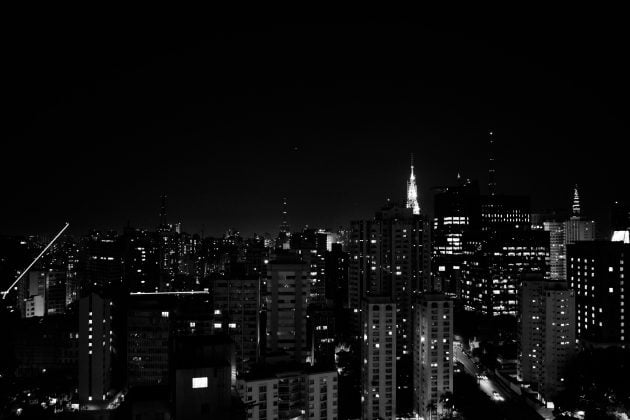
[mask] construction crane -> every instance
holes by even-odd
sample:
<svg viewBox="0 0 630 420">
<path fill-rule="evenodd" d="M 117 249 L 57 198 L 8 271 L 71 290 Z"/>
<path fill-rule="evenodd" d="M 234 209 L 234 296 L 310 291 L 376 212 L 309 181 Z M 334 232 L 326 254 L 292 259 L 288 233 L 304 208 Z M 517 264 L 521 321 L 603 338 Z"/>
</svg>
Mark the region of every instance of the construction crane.
<svg viewBox="0 0 630 420">
<path fill-rule="evenodd" d="M 31 263 L 25 270 L 23 270 L 16 280 L 10 285 L 8 289 L 2 292 L 2 299 L 4 300 L 12 289 L 15 287 L 22 278 L 35 264 L 45 253 L 53 244 L 63 233 L 69 226 L 69 224 L 67 221 L 65 225 L 58 233 Z"/>
</svg>

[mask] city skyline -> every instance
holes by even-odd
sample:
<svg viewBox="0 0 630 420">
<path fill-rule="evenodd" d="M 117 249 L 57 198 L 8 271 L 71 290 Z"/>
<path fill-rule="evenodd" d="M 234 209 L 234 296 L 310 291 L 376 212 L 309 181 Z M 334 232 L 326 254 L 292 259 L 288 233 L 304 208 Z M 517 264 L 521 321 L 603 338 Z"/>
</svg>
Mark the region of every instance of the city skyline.
<svg viewBox="0 0 630 420">
<path fill-rule="evenodd" d="M 625 68 L 612 53 L 619 41 L 614 25 L 589 38 L 575 31 L 575 39 L 566 41 L 565 32 L 574 29 L 568 22 L 562 26 L 541 25 L 540 32 L 526 39 L 518 23 L 513 28 L 494 22 L 483 30 L 467 31 L 468 27 L 354 25 L 293 25 L 214 28 L 208 32 L 183 31 L 168 35 L 123 25 L 116 34 L 79 26 L 85 36 L 77 40 L 71 28 L 49 31 L 46 24 L 34 28 L 22 41 L 33 53 L 9 50 L 14 77 L 6 99 L 14 105 L 8 115 L 9 160 L 0 170 L 5 179 L 19 174 L 20 182 L 7 185 L 0 232 L 43 234 L 70 220 L 72 234 L 86 233 L 91 227 L 120 229 L 128 223 L 149 228 L 157 223 L 160 194 L 169 195 L 169 220 L 183 222 L 187 231 L 217 234 L 232 226 L 248 234 L 276 229 L 283 197 L 288 197 L 291 224 L 334 227 L 365 216 L 388 199 L 404 199 L 409 155 L 415 154 L 415 170 L 422 210 L 432 212 L 432 187 L 452 183 L 458 174 L 487 183 L 487 131 L 496 132 L 496 177 L 498 193 L 532 195 L 534 209 L 567 208 L 574 183 L 580 185 L 585 215 L 605 224 L 610 202 L 621 198 L 623 170 L 612 153 L 627 134 L 622 97 L 628 85 L 620 76 Z M 493 27 L 504 31 L 501 40 L 491 35 Z M 554 57 L 558 45 L 565 47 L 561 56 Z M 586 145 L 595 139 L 600 147 L 594 149 Z M 28 155 L 28 170 L 20 158 Z M 40 62 L 49 63 L 44 74 Z"/>
</svg>

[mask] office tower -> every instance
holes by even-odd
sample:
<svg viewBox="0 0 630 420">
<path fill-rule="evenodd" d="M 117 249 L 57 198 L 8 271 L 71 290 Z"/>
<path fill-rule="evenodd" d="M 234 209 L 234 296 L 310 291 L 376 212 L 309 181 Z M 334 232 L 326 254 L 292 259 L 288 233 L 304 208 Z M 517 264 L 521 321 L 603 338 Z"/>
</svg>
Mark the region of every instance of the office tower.
<svg viewBox="0 0 630 420">
<path fill-rule="evenodd" d="M 544 401 L 552 401 L 567 385 L 567 370 L 576 353 L 575 304 L 575 296 L 573 290 L 568 289 L 564 281 L 546 280 L 540 275 L 524 276 L 520 294 L 519 328 L 518 345 L 518 371 L 519 379 L 531 385 L 533 390 L 538 391 Z"/>
<path fill-rule="evenodd" d="M 66 270 L 45 269 L 40 270 L 33 270 L 29 272 L 27 277 L 20 283 L 20 297 L 19 304 L 23 318 L 36 317 L 41 317 L 47 315 L 61 314 L 65 312 L 66 302 L 66 284 L 67 274 Z"/>
<path fill-rule="evenodd" d="M 167 296 L 149 295 L 137 295 L 130 297 L 127 316 L 127 380 L 129 387 L 156 385 L 164 385 L 168 383 L 169 350 L 171 329 L 170 322 L 170 300 Z"/>
<path fill-rule="evenodd" d="M 232 405 L 231 392 L 232 387 L 236 385 L 235 377 L 231 377 L 234 366 L 234 350 L 232 341 L 227 336 L 189 336 L 176 338 L 174 344 L 173 392 L 176 418 L 189 419 L 229 419 Z"/>
<path fill-rule="evenodd" d="M 362 419 L 366 420 L 387 419 L 394 419 L 396 415 L 397 370 L 396 363 L 396 305 L 389 296 L 366 296 L 362 303 L 362 316 L 363 338 L 361 348 L 362 367 L 361 372 L 362 378 L 361 382 L 362 386 Z"/>
<path fill-rule="evenodd" d="M 628 344 L 630 337 L 625 324 L 626 318 L 626 310 L 630 302 L 626 293 L 625 275 L 627 270 L 630 253 L 630 245 L 622 242 L 594 241 L 576 243 L 568 246 L 567 271 L 569 287 L 575 291 L 577 323 L 577 335 L 580 340 L 594 344 L 605 345 Z"/>
<path fill-rule="evenodd" d="M 306 336 L 306 313 L 310 291 L 310 273 L 308 264 L 294 255 L 286 254 L 281 254 L 268 264 L 267 291 L 267 334 L 266 339 L 267 351 L 272 353 L 285 352 L 298 362 L 306 361 L 308 350 Z"/>
<path fill-rule="evenodd" d="M 259 351 L 259 327 L 260 319 L 259 314 L 260 302 L 260 280 L 258 276 L 235 278 L 227 276 L 216 280 L 212 283 L 214 316 L 213 324 L 216 332 L 218 328 L 231 337 L 235 343 L 236 359 L 236 366 L 239 373 L 245 372 L 258 361 Z"/>
<path fill-rule="evenodd" d="M 91 293 L 80 299 L 79 306 L 79 401 L 82 406 L 105 401 L 111 384 L 112 374 L 112 358 L 113 340 L 111 308 L 113 302 L 95 293 Z"/>
<path fill-rule="evenodd" d="M 106 292 L 108 293 L 113 290 L 117 291 L 123 289 L 123 270 L 119 238 L 116 232 L 93 232 L 83 239 L 82 247 L 84 254 L 82 258 L 82 265 L 79 271 L 81 288 L 81 291 L 87 293 L 93 291 L 99 293 Z"/>
<path fill-rule="evenodd" d="M 442 398 L 445 394 L 453 392 L 453 302 L 442 293 L 425 293 L 417 301 L 414 314 L 415 318 L 414 338 L 415 342 L 414 351 L 413 375 L 414 379 L 413 391 L 414 410 L 417 414 L 426 418 L 430 417 L 434 406 L 438 414 L 443 413 Z"/>
<path fill-rule="evenodd" d="M 325 256 L 327 244 L 327 239 L 326 234 L 314 229 L 305 228 L 302 232 L 294 232 L 291 237 L 290 242 L 290 249 L 296 252 L 309 266 L 311 282 L 309 302 L 322 305 L 326 303 L 325 288 Z"/>
<path fill-rule="evenodd" d="M 495 194 L 490 196 L 481 196 L 481 229 L 485 231 L 494 232 L 500 230 L 511 230 L 516 231 L 529 230 L 531 227 L 530 198 L 526 196 L 504 195 Z"/>
<path fill-rule="evenodd" d="M 414 170 L 413 153 L 411 159 L 411 171 L 409 180 L 407 182 L 407 198 L 406 207 L 413 210 L 412 211 L 414 215 L 420 215 L 420 208 L 418 200 L 418 194 Z"/>
<path fill-rule="evenodd" d="M 309 348 L 311 349 L 311 363 L 318 366 L 333 367 L 335 359 L 337 312 L 333 308 L 322 305 L 314 305 L 310 304 L 308 308 L 308 321 L 307 323 Z"/>
<path fill-rule="evenodd" d="M 123 234 L 120 239 L 122 251 L 123 271 L 125 287 L 132 292 L 154 292 L 159 291 L 159 281 L 160 277 L 158 257 L 158 248 L 157 239 L 154 232 L 128 227 L 124 227 Z"/>
<path fill-rule="evenodd" d="M 574 189 L 574 195 L 572 207 L 572 215 L 565 223 L 566 244 L 572 244 L 581 241 L 591 241 L 595 240 L 595 222 L 586 220 L 582 216 L 578 189 L 577 184 Z"/>
<path fill-rule="evenodd" d="M 546 275 L 548 271 L 549 247 L 550 247 L 549 232 L 525 229 L 519 232 L 508 230 L 501 230 L 493 233 L 481 232 L 476 238 L 471 234 L 467 239 L 469 246 L 477 249 L 468 257 L 468 262 L 464 268 L 462 288 L 462 298 L 466 309 L 478 311 L 491 316 L 508 315 L 516 316 L 518 308 L 517 301 L 519 283 L 523 274 L 530 273 L 539 273 Z"/>
<path fill-rule="evenodd" d="M 240 396 L 247 408 L 247 418 L 255 420 L 287 420 L 297 418 L 320 420 L 336 420 L 338 416 L 338 378 L 336 370 L 302 369 L 292 369 L 288 367 L 280 367 L 261 371 L 243 376 L 238 380 L 237 389 Z"/>
<path fill-rule="evenodd" d="M 546 221 L 542 223 L 545 231 L 549 232 L 550 242 L 550 248 L 549 252 L 550 260 L 550 267 L 549 276 L 551 280 L 564 281 L 566 278 L 566 234 L 565 230 L 566 222 L 552 221 Z"/>
<path fill-rule="evenodd" d="M 467 260 L 465 256 L 471 252 L 466 249 L 464 238 L 467 233 L 480 230 L 480 195 L 477 181 L 465 180 L 454 186 L 446 186 L 435 188 L 433 229 L 431 234 L 432 242 L 432 261 L 431 266 L 433 273 L 433 290 L 445 292 L 459 296 L 461 292 L 462 272 Z"/>
</svg>

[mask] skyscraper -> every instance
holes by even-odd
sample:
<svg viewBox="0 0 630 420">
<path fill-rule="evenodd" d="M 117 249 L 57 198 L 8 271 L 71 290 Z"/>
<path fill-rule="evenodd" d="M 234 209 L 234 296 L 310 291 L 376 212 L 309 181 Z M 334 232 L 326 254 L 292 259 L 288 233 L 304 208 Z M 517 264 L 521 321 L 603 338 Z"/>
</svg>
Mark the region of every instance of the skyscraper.
<svg viewBox="0 0 630 420">
<path fill-rule="evenodd" d="M 260 280 L 258 276 L 228 276 L 224 278 L 216 279 L 213 284 L 214 310 L 214 321 L 215 331 L 222 330 L 235 341 L 236 367 L 239 373 L 245 372 L 258 361 L 260 332 L 259 327 L 260 319 L 259 315 L 260 301 Z"/>
<path fill-rule="evenodd" d="M 518 345 L 518 373 L 520 379 L 531 385 L 533 389 L 540 393 L 544 401 L 552 401 L 568 385 L 567 377 L 569 365 L 576 353 L 575 302 L 575 296 L 573 290 L 568 289 L 564 282 L 553 280 L 546 280 L 540 275 L 532 275 L 524 278 L 520 292 L 519 328 Z"/>
<path fill-rule="evenodd" d="M 418 415 L 428 418 L 434 406 L 440 415 L 443 410 L 441 401 L 443 396 L 453 392 L 453 302 L 444 295 L 439 293 L 426 293 L 420 297 L 415 306 L 414 316 L 415 318 L 413 360 L 413 396 L 414 410 Z"/>
<path fill-rule="evenodd" d="M 396 419 L 396 393 L 397 389 L 396 374 L 396 305 L 389 296 L 366 296 L 362 304 L 362 322 L 363 338 L 361 347 L 362 371 L 362 419 L 366 420 L 389 419 Z"/>
<path fill-rule="evenodd" d="M 579 194 L 577 184 L 574 189 L 572 208 L 572 215 L 565 223 L 565 241 L 566 245 L 575 243 L 579 241 L 591 241 L 595 240 L 595 222 L 586 220 L 582 217 Z"/>
<path fill-rule="evenodd" d="M 413 153 L 411 159 L 411 171 L 409 180 L 407 182 L 407 198 L 406 207 L 411 209 L 414 215 L 420 215 L 420 208 L 418 200 L 418 194 L 414 170 Z"/>
<path fill-rule="evenodd" d="M 433 290 L 454 294 L 460 297 L 461 291 L 462 274 L 467 260 L 466 255 L 470 254 L 471 250 L 466 249 L 465 236 L 470 232 L 480 231 L 481 216 L 480 211 L 480 195 L 477 181 L 466 180 L 455 186 L 444 186 L 435 188 L 434 205 L 434 216 L 431 236 L 432 240 L 432 261 L 431 265 L 433 278 Z"/>
<path fill-rule="evenodd" d="M 310 290 L 310 274 L 308 264 L 294 255 L 281 254 L 268 264 L 267 293 L 267 335 L 266 340 L 268 353 L 287 352 L 296 362 L 305 362 L 308 355 L 306 319 Z"/>
<path fill-rule="evenodd" d="M 576 243 L 568 246 L 567 271 L 569 287 L 575 291 L 577 323 L 577 337 L 584 342 L 601 345 L 609 345 L 628 344 L 630 337 L 625 322 L 626 310 L 630 304 L 629 294 L 626 293 L 625 276 L 627 270 L 630 253 L 630 245 L 622 242 L 594 241 Z"/>
<path fill-rule="evenodd" d="M 111 309 L 112 302 L 95 293 L 91 293 L 80 299 L 79 306 L 79 400 L 82 406 L 105 401 L 111 384 L 112 374 L 112 349 L 113 343 Z"/>
</svg>

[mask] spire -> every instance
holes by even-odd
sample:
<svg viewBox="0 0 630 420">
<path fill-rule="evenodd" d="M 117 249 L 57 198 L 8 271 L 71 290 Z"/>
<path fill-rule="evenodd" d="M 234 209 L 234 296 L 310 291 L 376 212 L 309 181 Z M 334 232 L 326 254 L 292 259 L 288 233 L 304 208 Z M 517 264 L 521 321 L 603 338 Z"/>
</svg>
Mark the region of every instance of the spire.
<svg viewBox="0 0 630 420">
<path fill-rule="evenodd" d="M 494 196 L 496 192 L 495 168 L 494 147 L 494 131 L 489 131 L 489 157 L 488 180 L 488 188 L 490 196 Z"/>
<path fill-rule="evenodd" d="M 288 223 L 287 199 L 288 198 L 284 197 L 283 197 L 281 225 L 280 226 L 280 231 L 283 232 L 288 233 L 290 227 Z"/>
<path fill-rule="evenodd" d="M 414 214 L 420 215 L 420 209 L 418 201 L 418 196 L 416 183 L 414 171 L 414 167 L 413 154 L 411 154 L 411 171 L 409 180 L 407 182 L 407 202 L 406 207 L 412 209 Z"/>
<path fill-rule="evenodd" d="M 578 186 L 577 183 L 574 187 L 573 201 L 572 206 L 572 216 L 573 218 L 577 218 L 581 217 L 581 210 L 579 194 L 578 190 Z"/>
<path fill-rule="evenodd" d="M 165 227 L 166 225 L 166 204 L 167 196 L 164 194 L 162 194 L 161 197 L 160 218 L 160 227 Z"/>
</svg>

